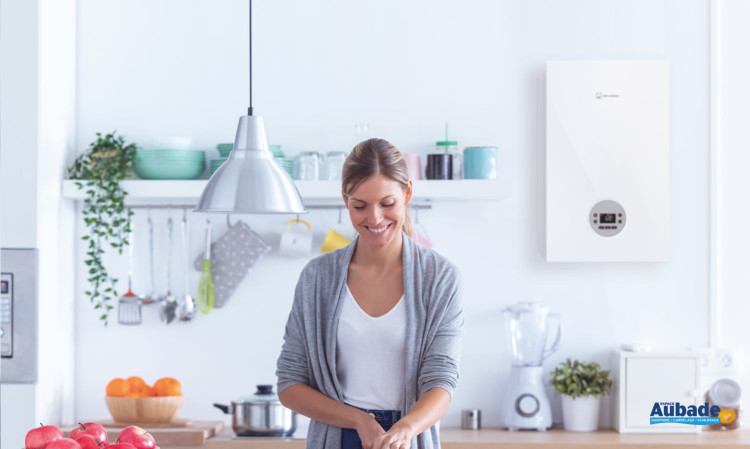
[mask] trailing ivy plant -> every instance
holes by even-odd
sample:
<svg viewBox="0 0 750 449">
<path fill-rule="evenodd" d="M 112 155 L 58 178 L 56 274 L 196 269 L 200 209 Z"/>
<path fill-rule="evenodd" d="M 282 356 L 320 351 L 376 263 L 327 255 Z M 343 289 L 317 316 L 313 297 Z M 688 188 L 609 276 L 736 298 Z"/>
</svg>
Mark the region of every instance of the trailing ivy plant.
<svg viewBox="0 0 750 449">
<path fill-rule="evenodd" d="M 603 394 L 607 394 L 611 391 L 612 381 L 609 377 L 610 370 L 601 370 L 599 364 L 595 362 L 587 363 L 583 363 L 577 360 L 572 361 L 568 358 L 567 360 L 556 367 L 550 374 L 551 377 L 550 382 L 555 388 L 557 392 L 570 396 L 574 399 L 583 396 L 591 396 L 598 397 Z"/>
<path fill-rule="evenodd" d="M 86 194 L 82 213 L 88 233 L 80 238 L 88 244 L 85 261 L 90 288 L 84 292 L 96 309 L 101 311 L 100 319 L 106 327 L 108 323 L 109 311 L 114 308 L 111 301 L 117 297 L 116 285 L 118 281 L 107 270 L 102 259 L 107 247 L 115 248 L 120 255 L 129 243 L 131 209 L 125 208 L 125 199 L 127 193 L 118 182 L 132 176 L 132 168 L 136 150 L 136 144 L 126 144 L 123 136 L 115 136 L 115 131 L 103 136 L 99 133 L 86 152 L 78 157 L 68 169 L 69 178 L 82 181 L 75 183 L 79 190 L 84 189 Z"/>
</svg>

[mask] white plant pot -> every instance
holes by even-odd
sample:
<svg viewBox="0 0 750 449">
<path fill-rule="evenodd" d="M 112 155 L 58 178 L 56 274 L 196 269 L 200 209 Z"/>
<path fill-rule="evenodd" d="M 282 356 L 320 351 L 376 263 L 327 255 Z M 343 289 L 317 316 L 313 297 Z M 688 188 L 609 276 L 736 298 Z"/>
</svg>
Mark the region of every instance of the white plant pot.
<svg viewBox="0 0 750 449">
<path fill-rule="evenodd" d="M 598 425 L 600 398 L 592 396 L 582 396 L 575 399 L 567 395 L 561 395 L 564 426 L 565 431 L 589 432 L 597 429 Z"/>
</svg>

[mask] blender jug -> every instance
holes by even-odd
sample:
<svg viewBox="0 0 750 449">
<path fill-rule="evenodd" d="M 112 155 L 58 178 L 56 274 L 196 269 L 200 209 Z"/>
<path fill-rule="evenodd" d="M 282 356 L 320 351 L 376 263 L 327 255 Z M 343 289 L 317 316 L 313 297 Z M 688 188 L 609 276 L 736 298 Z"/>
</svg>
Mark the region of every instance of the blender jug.
<svg viewBox="0 0 750 449">
<path fill-rule="evenodd" d="M 535 302 L 521 302 L 505 309 L 501 312 L 506 319 L 509 332 L 513 366 L 541 366 L 544 360 L 559 349 L 561 342 L 562 332 L 559 314 L 549 312 L 548 308 Z M 551 321 L 556 325 L 556 336 L 550 347 L 546 347 Z"/>
</svg>

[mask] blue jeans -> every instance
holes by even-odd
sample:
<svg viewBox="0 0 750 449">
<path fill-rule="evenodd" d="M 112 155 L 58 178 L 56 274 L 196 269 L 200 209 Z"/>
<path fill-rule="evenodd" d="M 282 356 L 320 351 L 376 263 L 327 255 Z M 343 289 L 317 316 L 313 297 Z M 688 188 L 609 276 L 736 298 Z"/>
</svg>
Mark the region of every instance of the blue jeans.
<svg viewBox="0 0 750 449">
<path fill-rule="evenodd" d="M 386 432 L 401 418 L 401 412 L 393 410 L 364 410 L 365 412 L 370 413 Z M 356 430 L 354 429 L 342 429 L 342 442 L 341 449 L 363 449 L 362 443 Z"/>
</svg>

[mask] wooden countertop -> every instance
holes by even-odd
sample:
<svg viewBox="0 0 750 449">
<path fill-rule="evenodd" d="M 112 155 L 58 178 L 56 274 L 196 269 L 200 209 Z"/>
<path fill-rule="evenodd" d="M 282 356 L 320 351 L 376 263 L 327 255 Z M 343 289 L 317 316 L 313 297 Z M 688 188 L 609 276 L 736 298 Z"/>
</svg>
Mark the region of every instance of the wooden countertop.
<svg viewBox="0 0 750 449">
<path fill-rule="evenodd" d="M 545 449 L 555 448 L 620 449 L 724 449 L 750 449 L 750 428 L 734 431 L 706 431 L 699 434 L 620 434 L 613 430 L 602 430 L 588 433 L 568 432 L 557 429 L 550 430 L 546 432 L 524 431 L 511 432 L 494 428 L 487 428 L 479 430 L 464 430 L 457 428 L 442 428 L 441 433 L 441 447 L 445 449 Z M 233 431 L 229 427 L 205 442 L 204 449 L 305 449 L 305 439 L 279 439 L 253 438 L 233 439 Z"/>
</svg>

